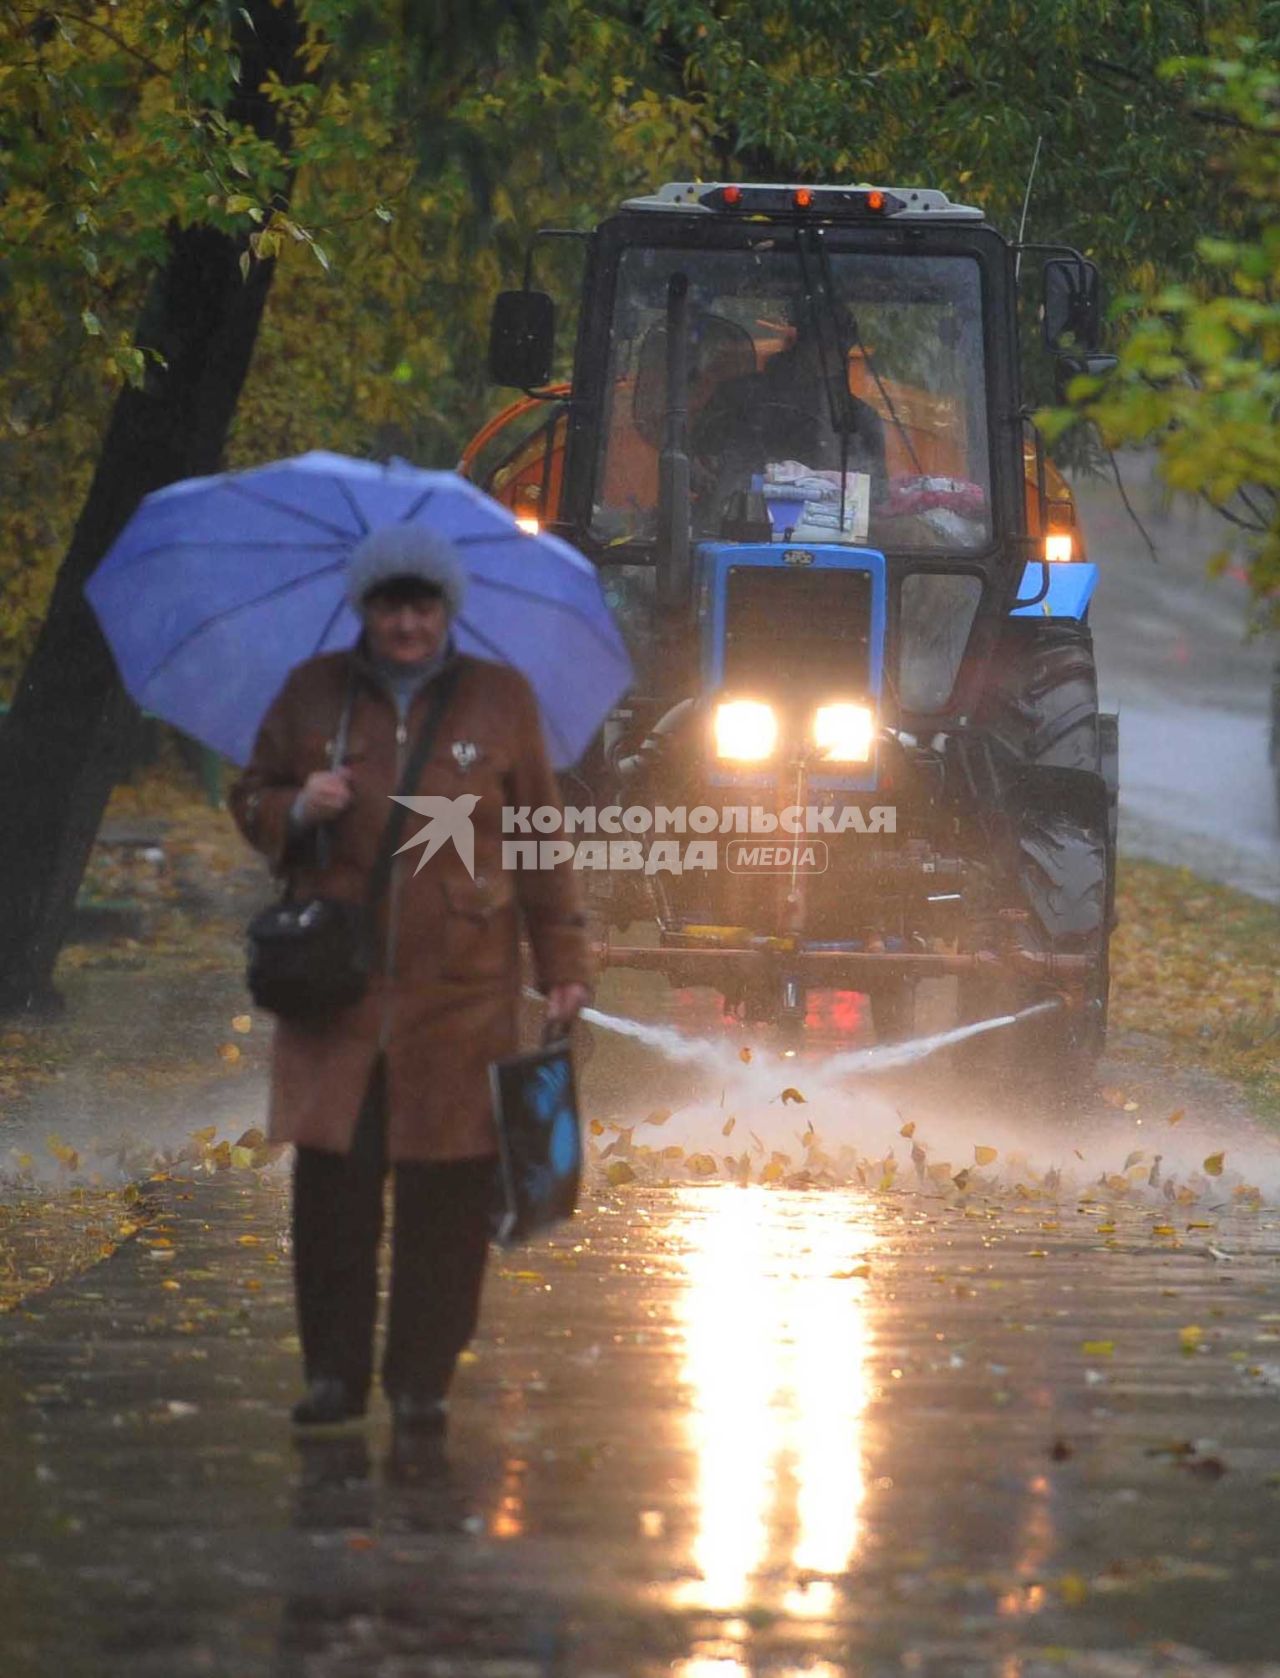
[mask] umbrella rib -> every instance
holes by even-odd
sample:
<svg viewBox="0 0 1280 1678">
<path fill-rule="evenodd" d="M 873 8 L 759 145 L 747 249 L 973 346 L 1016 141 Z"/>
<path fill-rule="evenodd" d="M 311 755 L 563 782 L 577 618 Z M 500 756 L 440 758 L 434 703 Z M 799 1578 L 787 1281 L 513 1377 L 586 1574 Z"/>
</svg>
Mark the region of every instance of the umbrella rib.
<svg viewBox="0 0 1280 1678">
<path fill-rule="evenodd" d="M 540 702 L 538 707 L 544 723 L 555 737 L 557 743 L 562 753 L 572 761 L 573 757 L 569 743 L 554 719 L 548 714 Z M 489 638 L 463 621 L 468 633 L 475 642 L 491 651 L 500 663 L 515 668 L 497 645 Z"/>
<path fill-rule="evenodd" d="M 212 625 L 228 621 L 241 613 L 257 607 L 267 601 L 308 584 L 328 571 L 339 569 L 341 561 L 308 573 L 305 578 L 288 580 L 251 599 L 211 615 L 189 630 L 165 652 L 163 656 L 138 683 L 140 693 L 188 646 Z"/>
<path fill-rule="evenodd" d="M 229 478 L 224 487 L 231 492 L 275 512 L 285 514 L 302 522 L 311 524 L 349 542 L 367 531 L 367 525 L 356 509 L 356 515 L 361 528 L 355 533 L 290 503 L 276 500 L 244 482 Z M 340 480 L 331 480 L 343 489 Z"/>
<path fill-rule="evenodd" d="M 329 634 L 340 617 L 344 607 L 348 604 L 344 595 L 339 601 L 326 621 L 322 631 L 315 644 L 314 655 L 319 655 Z"/>
<path fill-rule="evenodd" d="M 341 478 L 335 478 L 334 483 L 346 501 L 352 513 L 360 528 L 359 534 L 363 536 L 369 533 L 370 526 L 348 485 Z"/>
<path fill-rule="evenodd" d="M 407 523 L 414 519 L 428 503 L 436 493 L 436 486 L 432 485 L 423 491 L 418 500 L 414 502 L 402 516 L 400 522 Z"/>
</svg>

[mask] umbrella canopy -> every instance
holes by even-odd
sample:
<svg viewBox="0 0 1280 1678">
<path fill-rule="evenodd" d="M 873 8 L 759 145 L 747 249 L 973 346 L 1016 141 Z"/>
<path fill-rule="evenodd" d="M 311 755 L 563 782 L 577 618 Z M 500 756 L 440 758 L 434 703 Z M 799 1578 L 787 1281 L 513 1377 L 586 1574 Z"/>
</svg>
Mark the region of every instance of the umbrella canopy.
<svg viewBox="0 0 1280 1678">
<path fill-rule="evenodd" d="M 143 707 L 241 764 L 247 761 L 261 718 L 292 667 L 313 655 L 354 645 L 361 625 L 345 600 L 345 573 L 353 547 L 374 528 L 399 523 L 418 524 L 452 541 L 468 574 L 467 598 L 453 631 L 460 650 L 517 667 L 529 680 L 539 701 L 548 749 L 558 769 L 574 763 L 632 679 L 629 660 L 590 563 L 560 538 L 524 532 L 506 509 L 455 473 L 421 471 L 402 463 L 382 466 L 319 451 L 263 467 L 180 482 L 147 496 L 85 587 L 130 694 Z"/>
</svg>

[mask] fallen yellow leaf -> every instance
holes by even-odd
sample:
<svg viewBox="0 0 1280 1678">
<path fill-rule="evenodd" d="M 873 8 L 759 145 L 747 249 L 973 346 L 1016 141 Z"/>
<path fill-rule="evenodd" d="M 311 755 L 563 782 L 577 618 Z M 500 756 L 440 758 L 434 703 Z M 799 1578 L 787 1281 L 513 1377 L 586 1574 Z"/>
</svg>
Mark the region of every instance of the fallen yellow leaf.
<svg viewBox="0 0 1280 1678">
<path fill-rule="evenodd" d="M 239 1061 L 241 1057 L 241 1051 L 235 1044 L 227 1042 L 218 1045 L 217 1053 L 223 1061 L 229 1064 L 233 1064 Z"/>
<path fill-rule="evenodd" d="M 615 1160 L 607 1167 L 606 1174 L 607 1180 L 611 1186 L 621 1186 L 635 1182 L 636 1174 L 632 1167 L 624 1160 Z"/>
<path fill-rule="evenodd" d="M 1179 1108 L 1170 1114 L 1167 1121 L 1169 1125 L 1174 1126 L 1181 1122 L 1185 1117 L 1185 1108 Z"/>
<path fill-rule="evenodd" d="M 247 1014 L 241 1014 L 232 1018 L 230 1023 L 233 1030 L 241 1034 L 248 1034 L 252 1029 L 253 1024 L 252 1017 Z"/>
<path fill-rule="evenodd" d="M 1204 1340 L 1204 1329 L 1198 1325 L 1186 1325 L 1179 1330 L 1179 1340 L 1182 1352 L 1189 1355 L 1195 1353 Z"/>
<path fill-rule="evenodd" d="M 998 1156 L 998 1150 L 989 1146 L 976 1145 L 974 1149 L 975 1161 L 978 1165 L 986 1165 L 992 1163 Z"/>
<path fill-rule="evenodd" d="M 752 1050 L 748 1047 L 744 1046 L 738 1050 L 738 1057 L 742 1063 L 749 1064 L 752 1059 Z"/>
<path fill-rule="evenodd" d="M 736 1116 L 730 1116 L 725 1122 L 722 1128 L 721 1134 L 726 1137 L 730 1135 L 735 1127 L 736 1123 Z"/>
<path fill-rule="evenodd" d="M 781 1100 L 783 1104 L 794 1103 L 801 1104 L 805 1104 L 806 1098 L 796 1089 L 792 1087 L 787 1087 L 781 1093 Z"/>
<path fill-rule="evenodd" d="M 1224 1166 L 1225 1152 L 1221 1151 L 1204 1158 L 1203 1168 L 1208 1175 L 1215 1177 L 1222 1175 Z"/>
<path fill-rule="evenodd" d="M 905 1138 L 910 1138 L 914 1136 L 916 1128 L 916 1124 L 913 1120 L 903 1124 L 900 1130 L 899 1134 Z"/>
<path fill-rule="evenodd" d="M 1112 1357 L 1115 1349 L 1114 1342 L 1107 1340 L 1090 1340 L 1082 1343 L 1082 1353 L 1088 1357 Z"/>
</svg>

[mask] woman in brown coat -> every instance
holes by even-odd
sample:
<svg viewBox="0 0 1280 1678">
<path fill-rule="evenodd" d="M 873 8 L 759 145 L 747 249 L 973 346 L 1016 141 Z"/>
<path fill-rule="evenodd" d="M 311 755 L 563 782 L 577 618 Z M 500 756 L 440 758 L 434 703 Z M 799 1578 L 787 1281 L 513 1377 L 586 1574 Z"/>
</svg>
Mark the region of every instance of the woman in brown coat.
<svg viewBox="0 0 1280 1678">
<path fill-rule="evenodd" d="M 567 1025 L 586 998 L 590 973 L 586 932 L 573 874 L 566 870 L 503 872 L 503 807 L 559 804 L 532 690 L 516 670 L 455 653 L 448 632 L 465 584 L 452 545 L 412 526 L 393 526 L 370 533 L 353 553 L 347 591 L 365 626 L 356 648 L 311 659 L 293 670 L 262 723 L 251 762 L 231 792 L 231 809 L 243 832 L 304 899 L 312 895 L 363 902 L 400 778 L 429 713 L 442 702 L 433 746 L 412 795 L 441 798 L 429 837 L 412 814 L 375 917 L 378 960 L 365 996 L 316 1025 L 277 1022 L 271 1071 L 270 1138 L 295 1144 L 293 1227 L 299 1322 L 308 1391 L 293 1413 L 299 1425 L 334 1423 L 364 1414 L 371 1377 L 384 1175 L 394 1166 L 394 1244 L 390 1317 L 381 1375 L 398 1428 L 431 1432 L 444 1428 L 445 1394 L 459 1354 L 474 1332 L 487 1247 L 496 1145 L 488 1077 L 489 1062 L 515 1049 L 520 986 L 519 927 L 524 924 L 551 1020 Z"/>
</svg>

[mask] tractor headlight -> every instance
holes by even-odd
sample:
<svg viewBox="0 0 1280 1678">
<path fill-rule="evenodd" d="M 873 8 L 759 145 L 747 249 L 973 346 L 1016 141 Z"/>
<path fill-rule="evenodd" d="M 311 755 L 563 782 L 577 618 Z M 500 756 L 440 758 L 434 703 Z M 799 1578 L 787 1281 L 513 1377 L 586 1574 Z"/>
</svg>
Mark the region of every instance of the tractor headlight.
<svg viewBox="0 0 1280 1678">
<path fill-rule="evenodd" d="M 849 763 L 863 763 L 870 759 L 875 736 L 875 718 L 871 708 L 864 705 L 841 702 L 818 707 L 814 715 L 813 739 L 820 755 L 826 761 Z"/>
<path fill-rule="evenodd" d="M 776 750 L 778 738 L 778 722 L 773 706 L 760 701 L 741 699 L 721 703 L 715 707 L 713 726 L 715 751 L 718 758 L 740 762 L 759 762 L 770 758 Z"/>
</svg>

